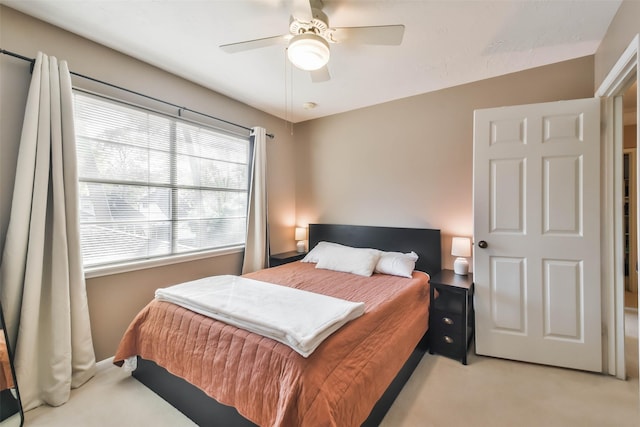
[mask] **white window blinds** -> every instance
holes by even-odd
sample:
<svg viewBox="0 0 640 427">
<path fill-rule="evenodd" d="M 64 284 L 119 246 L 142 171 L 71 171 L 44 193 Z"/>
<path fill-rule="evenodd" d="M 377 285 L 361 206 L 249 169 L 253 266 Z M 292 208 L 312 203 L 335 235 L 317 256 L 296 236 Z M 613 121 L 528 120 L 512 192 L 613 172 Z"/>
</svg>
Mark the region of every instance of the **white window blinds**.
<svg viewBox="0 0 640 427">
<path fill-rule="evenodd" d="M 85 267 L 101 266 L 120 262 L 140 260 L 245 244 L 249 165 L 249 140 L 210 128 L 80 92 L 74 92 L 75 122 L 79 170 L 81 243 Z"/>
</svg>

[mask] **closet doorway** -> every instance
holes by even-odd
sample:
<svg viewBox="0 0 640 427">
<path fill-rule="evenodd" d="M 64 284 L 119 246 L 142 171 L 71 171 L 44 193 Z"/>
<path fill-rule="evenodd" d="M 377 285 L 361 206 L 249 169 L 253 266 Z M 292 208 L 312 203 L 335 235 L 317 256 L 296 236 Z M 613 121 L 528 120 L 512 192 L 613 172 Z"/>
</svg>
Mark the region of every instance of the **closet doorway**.
<svg viewBox="0 0 640 427">
<path fill-rule="evenodd" d="M 637 125 L 636 121 L 637 113 L 637 83 L 635 79 L 633 84 L 623 92 L 623 165 L 624 223 L 624 286 L 625 294 L 624 303 L 625 309 L 638 309 L 638 268 L 637 215 L 637 158 Z"/>
</svg>

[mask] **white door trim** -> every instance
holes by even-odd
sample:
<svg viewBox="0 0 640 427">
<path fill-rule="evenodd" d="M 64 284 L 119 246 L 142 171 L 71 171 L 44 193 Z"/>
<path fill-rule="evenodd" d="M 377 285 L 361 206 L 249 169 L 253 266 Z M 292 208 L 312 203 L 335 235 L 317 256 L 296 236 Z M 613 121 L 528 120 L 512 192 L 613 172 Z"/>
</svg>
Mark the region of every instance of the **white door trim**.
<svg viewBox="0 0 640 427">
<path fill-rule="evenodd" d="M 637 71 L 638 63 L 638 57 L 640 38 L 640 33 L 636 35 L 622 54 L 602 83 L 596 92 L 595 97 L 610 97 L 620 93 L 632 74 Z"/>
<path fill-rule="evenodd" d="M 602 299 L 603 339 L 606 344 L 603 349 L 604 371 L 621 379 L 625 379 L 624 346 L 624 262 L 621 250 L 623 243 L 623 231 L 621 209 L 623 205 L 621 175 L 622 177 L 622 135 L 615 133 L 614 110 L 621 108 L 620 95 L 633 76 L 638 80 L 638 57 L 640 50 L 640 35 L 637 34 L 615 64 L 596 92 L 596 96 L 604 100 L 603 117 L 602 176 L 601 180 L 602 192 Z M 617 114 L 621 121 L 621 114 Z"/>
</svg>

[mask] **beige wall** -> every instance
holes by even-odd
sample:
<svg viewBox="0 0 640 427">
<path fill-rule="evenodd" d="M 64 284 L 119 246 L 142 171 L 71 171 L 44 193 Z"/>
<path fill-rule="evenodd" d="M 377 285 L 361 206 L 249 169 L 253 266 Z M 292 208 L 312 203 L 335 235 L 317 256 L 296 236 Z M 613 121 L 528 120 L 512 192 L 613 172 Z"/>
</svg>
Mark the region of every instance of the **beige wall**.
<svg viewBox="0 0 640 427">
<path fill-rule="evenodd" d="M 0 47 L 31 58 L 35 57 L 38 51 L 67 60 L 72 71 L 96 78 L 247 126 L 263 126 L 277 137 L 268 142 L 268 180 L 270 225 L 272 251 L 278 252 L 296 249 L 293 237 L 295 222 L 293 138 L 282 120 L 259 111 L 159 69 L 0 5 Z M 208 275 L 240 272 L 241 255 L 237 254 L 87 280 L 87 287 L 94 343 L 98 360 L 112 355 L 124 330 L 137 311 L 151 299 L 155 288 Z M 3 247 L 8 224 L 22 119 L 30 77 L 29 63 L 0 54 L 0 251 Z M 74 85 L 104 92 L 107 88 L 88 84 L 86 80 L 74 79 Z M 115 93 L 119 97 L 127 96 Z"/>
<path fill-rule="evenodd" d="M 594 82 L 596 90 L 599 87 L 626 48 L 637 34 L 640 33 L 640 1 L 634 0 L 624 0 L 608 29 L 608 30 L 595 55 L 594 64 Z"/>
<path fill-rule="evenodd" d="M 440 228 L 443 235 L 443 267 L 452 268 L 453 259 L 450 254 L 451 236 L 472 236 L 472 199 L 473 109 L 589 97 L 593 97 L 593 56 L 574 60 L 460 86 L 303 123 L 295 126 L 297 172 L 296 177 L 296 210 L 299 223 L 317 222 Z"/>
</svg>

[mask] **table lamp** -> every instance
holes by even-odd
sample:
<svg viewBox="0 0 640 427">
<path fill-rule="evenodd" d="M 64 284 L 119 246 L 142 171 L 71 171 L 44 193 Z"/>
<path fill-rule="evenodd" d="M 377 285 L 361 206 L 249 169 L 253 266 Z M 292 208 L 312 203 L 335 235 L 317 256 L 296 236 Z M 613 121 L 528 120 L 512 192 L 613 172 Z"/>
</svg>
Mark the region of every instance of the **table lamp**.
<svg viewBox="0 0 640 427">
<path fill-rule="evenodd" d="M 305 252 L 305 251 L 306 229 L 302 227 L 296 227 L 295 230 L 295 239 L 297 242 L 297 252 L 301 253 Z"/>
<path fill-rule="evenodd" d="M 451 254 L 457 257 L 454 263 L 454 273 L 460 275 L 467 275 L 469 270 L 469 265 L 466 257 L 471 256 L 470 245 L 470 239 L 462 237 L 453 237 L 452 242 L 452 247 Z"/>
</svg>

